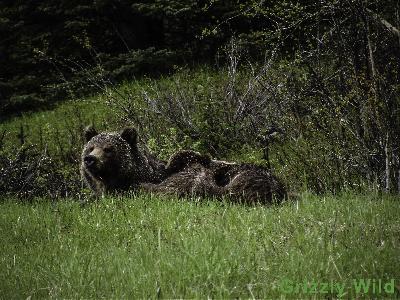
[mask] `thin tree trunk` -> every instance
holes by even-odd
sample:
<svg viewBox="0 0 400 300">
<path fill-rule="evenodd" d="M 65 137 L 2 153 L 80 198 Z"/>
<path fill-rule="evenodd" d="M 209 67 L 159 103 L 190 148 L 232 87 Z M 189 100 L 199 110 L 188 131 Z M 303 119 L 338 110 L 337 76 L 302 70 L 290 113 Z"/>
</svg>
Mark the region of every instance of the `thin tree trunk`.
<svg viewBox="0 0 400 300">
<path fill-rule="evenodd" d="M 397 187 L 397 193 L 400 194 L 400 167 L 399 165 L 398 173 L 398 177 L 397 180 L 398 178 Z"/>
<path fill-rule="evenodd" d="M 391 184 L 391 149 L 390 144 L 389 133 L 386 134 L 385 147 L 385 190 L 386 192 L 390 192 Z"/>
<path fill-rule="evenodd" d="M 398 36 L 400 39 L 400 31 L 399 29 L 395 27 L 387 21 L 374 12 L 367 8 L 366 7 L 366 11 L 371 15 L 373 19 L 379 22 L 394 35 Z"/>
<path fill-rule="evenodd" d="M 398 150 L 395 155 L 394 153 L 394 160 L 396 163 L 397 174 L 394 174 L 397 176 L 397 193 L 400 194 L 400 158 L 398 154 Z M 394 179 L 395 181 L 396 179 L 396 178 Z"/>
<path fill-rule="evenodd" d="M 372 78 L 374 83 L 374 87 L 376 87 L 376 79 L 377 73 L 375 65 L 375 59 L 374 61 L 372 42 L 370 36 L 370 28 L 369 23 L 367 18 L 366 20 L 367 38 L 368 48 L 370 65 L 371 67 Z M 377 90 L 375 90 L 375 95 L 376 97 Z"/>
<path fill-rule="evenodd" d="M 375 99 L 375 103 L 379 103 L 379 93 L 380 95 L 379 89 L 378 74 L 375 63 L 373 51 L 373 46 L 371 38 L 371 34 L 369 22 L 369 19 L 367 15 L 365 15 L 365 21 L 367 40 L 369 61 L 371 70 L 371 74 L 373 86 L 373 91 Z M 391 172 L 392 154 L 390 135 L 389 129 L 384 130 L 382 127 L 379 131 L 386 131 L 386 137 L 384 143 L 385 165 L 384 191 L 390 192 L 391 186 Z"/>
</svg>

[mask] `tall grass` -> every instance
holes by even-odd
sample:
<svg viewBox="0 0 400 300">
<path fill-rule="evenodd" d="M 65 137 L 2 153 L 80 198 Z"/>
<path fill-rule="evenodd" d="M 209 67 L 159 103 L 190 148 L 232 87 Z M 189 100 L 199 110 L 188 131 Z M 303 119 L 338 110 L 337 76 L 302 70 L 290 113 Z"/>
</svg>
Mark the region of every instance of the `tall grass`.
<svg viewBox="0 0 400 300">
<path fill-rule="evenodd" d="M 249 207 L 214 201 L 181 201 L 171 198 L 160 198 L 149 195 L 138 195 L 134 197 L 109 198 L 81 207 L 78 202 L 70 201 L 53 202 L 39 201 L 32 205 L 20 204 L 10 200 L 0 203 L 0 269 L 0 294 L 6 299 L 34 297 L 69 298 L 181 298 L 206 297 L 223 298 L 332 297 L 361 297 L 365 295 L 355 293 L 353 279 L 394 280 L 397 287 L 394 294 L 374 293 L 370 290 L 367 297 L 399 297 L 400 273 L 398 266 L 400 249 L 400 202 L 394 198 L 375 195 L 361 196 L 346 193 L 339 197 L 318 197 L 305 193 L 298 202 L 289 202 L 281 206 L 259 206 Z M 345 286 L 344 292 L 332 291 L 313 294 L 309 291 L 295 288 L 295 284 L 307 285 L 313 283 L 339 283 Z M 283 290 L 282 283 L 292 282 L 293 290 L 286 286 Z"/>
</svg>

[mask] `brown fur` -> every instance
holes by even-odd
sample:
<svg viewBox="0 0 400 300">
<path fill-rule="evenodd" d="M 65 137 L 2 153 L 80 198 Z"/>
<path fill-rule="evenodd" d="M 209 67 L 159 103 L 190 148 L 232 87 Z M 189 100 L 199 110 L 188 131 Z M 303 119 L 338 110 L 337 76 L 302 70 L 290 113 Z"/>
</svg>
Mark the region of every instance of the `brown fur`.
<svg viewBox="0 0 400 300">
<path fill-rule="evenodd" d="M 98 195 L 109 192 L 140 187 L 144 190 L 154 192 L 174 194 L 180 196 L 195 195 L 205 197 L 229 197 L 235 201 L 268 203 L 274 199 L 281 200 L 287 195 L 282 183 L 265 168 L 251 164 L 239 164 L 216 160 L 196 152 L 188 150 L 179 151 L 171 156 L 167 164 L 155 157 L 138 145 L 136 129 L 126 128 L 119 133 L 115 132 L 98 134 L 92 126 L 85 130 L 85 138 L 87 143 L 82 153 L 81 173 L 86 185 Z"/>
<path fill-rule="evenodd" d="M 142 184 L 141 186 L 143 190 L 157 193 L 174 194 L 180 197 L 189 196 L 199 196 L 203 197 L 208 196 L 221 196 L 221 189 L 214 183 L 212 171 L 198 163 L 194 163 L 184 168 L 178 172 L 168 177 L 162 182 L 158 184 Z"/>
<path fill-rule="evenodd" d="M 286 191 L 284 185 L 269 171 L 263 167 L 251 164 L 237 164 L 239 165 L 231 166 L 224 170 L 218 169 L 216 176 L 219 180 L 223 179 L 222 181 L 224 185 L 223 188 L 223 194 L 228 196 L 233 199 L 240 199 L 245 202 L 255 202 L 266 203 L 274 201 L 280 201 L 286 197 Z"/>
<path fill-rule="evenodd" d="M 98 134 L 96 130 L 92 127 L 87 127 L 84 133 L 87 144 L 86 144 L 82 153 L 81 173 L 84 181 L 90 189 L 99 195 L 108 192 L 119 190 L 126 190 L 135 187 L 144 182 L 148 182 L 155 183 L 160 182 L 166 177 L 165 168 L 165 162 L 159 160 L 143 149 L 138 145 L 136 129 L 132 128 L 126 128 L 119 133 L 115 132 Z"/>
<path fill-rule="evenodd" d="M 263 167 L 251 164 L 239 164 L 213 160 L 196 152 L 187 150 L 178 152 L 171 157 L 166 167 L 168 178 L 159 184 L 142 185 L 143 189 L 154 192 L 169 193 L 177 194 L 179 196 L 189 195 L 210 196 L 217 197 L 226 196 L 236 201 L 240 201 L 250 203 L 255 202 L 266 203 L 281 200 L 286 197 L 286 192 L 284 186 L 270 171 Z"/>
<path fill-rule="evenodd" d="M 172 175 L 172 174 L 180 172 L 188 166 L 195 164 L 199 164 L 205 167 L 209 167 L 211 162 L 211 158 L 194 151 L 190 150 L 182 150 L 173 154 L 170 158 L 166 166 L 166 171 L 168 175 Z"/>
</svg>

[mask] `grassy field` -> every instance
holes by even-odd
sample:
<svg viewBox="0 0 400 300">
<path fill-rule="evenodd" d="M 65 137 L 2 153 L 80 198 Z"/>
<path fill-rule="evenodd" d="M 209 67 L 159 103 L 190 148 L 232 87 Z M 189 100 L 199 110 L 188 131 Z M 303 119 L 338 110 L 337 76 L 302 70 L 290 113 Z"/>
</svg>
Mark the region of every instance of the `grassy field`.
<svg viewBox="0 0 400 300">
<path fill-rule="evenodd" d="M 359 187 L 349 176 L 348 183 L 359 191 L 319 197 L 307 192 L 297 199 L 275 206 L 247 206 L 210 200 L 192 201 L 143 194 L 104 198 L 100 201 L 82 205 L 77 199 L 83 193 L 78 193 L 71 199 L 38 199 L 30 203 L 23 198 L 16 199 L 11 192 L 8 197 L 0 196 L 0 299 L 27 298 L 230 298 L 382 298 L 400 298 L 400 198 L 374 192 L 362 194 L 362 190 L 378 190 L 371 187 L 371 183 Z M 36 148 L 55 159 L 55 168 L 65 175 L 64 184 L 71 185 L 69 174 L 78 182 L 76 189 L 81 190 L 78 167 L 83 142 L 82 135 L 83 127 L 93 122 L 99 130 L 114 130 L 126 124 L 117 111 L 106 103 L 104 94 L 83 99 L 63 102 L 52 110 L 29 113 L 0 123 L 0 134 L 5 136 L 0 147 L 5 162 L 17 152 L 23 139 L 26 147 Z M 307 153 L 313 154 L 314 147 L 297 156 L 283 146 L 278 149 L 271 149 L 271 163 L 276 174 L 286 181 L 289 191 L 310 190 L 306 174 L 325 182 L 335 179 L 335 172 L 318 153 L 308 157 Z M 146 135 L 148 147 L 164 159 L 181 147 L 193 146 L 190 140 L 183 143 L 182 138 L 161 121 L 141 130 Z M 244 147 L 233 151 L 233 157 L 217 157 L 263 164 L 261 148 Z M 193 89 L 202 90 L 221 75 L 199 72 L 188 83 Z M 114 92 L 129 96 L 136 91 L 150 90 L 147 80 L 120 85 Z M 54 181 L 45 170 L 36 177 L 34 184 L 45 188 Z M 326 148 L 313 140 L 308 144 L 295 144 L 296 151 L 315 144 L 326 154 Z M 168 78 L 157 81 L 157 85 L 174 86 L 174 81 Z M 275 154 L 280 148 L 286 152 L 286 160 L 281 162 Z M 165 132 L 157 135 L 152 129 L 164 127 Z M 303 161 L 309 166 L 308 170 L 300 167 Z M 16 186 L 16 192 L 24 188 L 23 184 Z"/>
<path fill-rule="evenodd" d="M 318 196 L 303 194 L 300 199 L 277 206 L 246 206 L 215 201 L 187 201 L 143 195 L 106 199 L 81 206 L 78 201 L 67 200 L 52 203 L 43 199 L 30 204 L 7 200 L 0 202 L 0 294 L 2 299 L 41 298 L 183 298 L 204 297 L 225 298 L 291 298 L 364 297 L 363 290 L 360 285 L 370 283 L 367 297 L 399 298 L 400 280 L 400 202 L 397 198 L 374 195 L 355 195 L 350 193 L 339 196 Z"/>
</svg>

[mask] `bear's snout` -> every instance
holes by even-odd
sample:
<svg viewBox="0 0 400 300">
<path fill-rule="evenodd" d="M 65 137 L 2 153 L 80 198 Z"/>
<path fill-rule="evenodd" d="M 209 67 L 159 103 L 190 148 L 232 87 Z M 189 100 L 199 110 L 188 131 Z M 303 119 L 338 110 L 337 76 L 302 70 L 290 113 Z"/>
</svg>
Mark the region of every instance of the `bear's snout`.
<svg viewBox="0 0 400 300">
<path fill-rule="evenodd" d="M 95 164 L 96 160 L 96 157 L 92 155 L 88 155 L 84 157 L 84 160 L 85 166 L 90 167 Z"/>
</svg>

